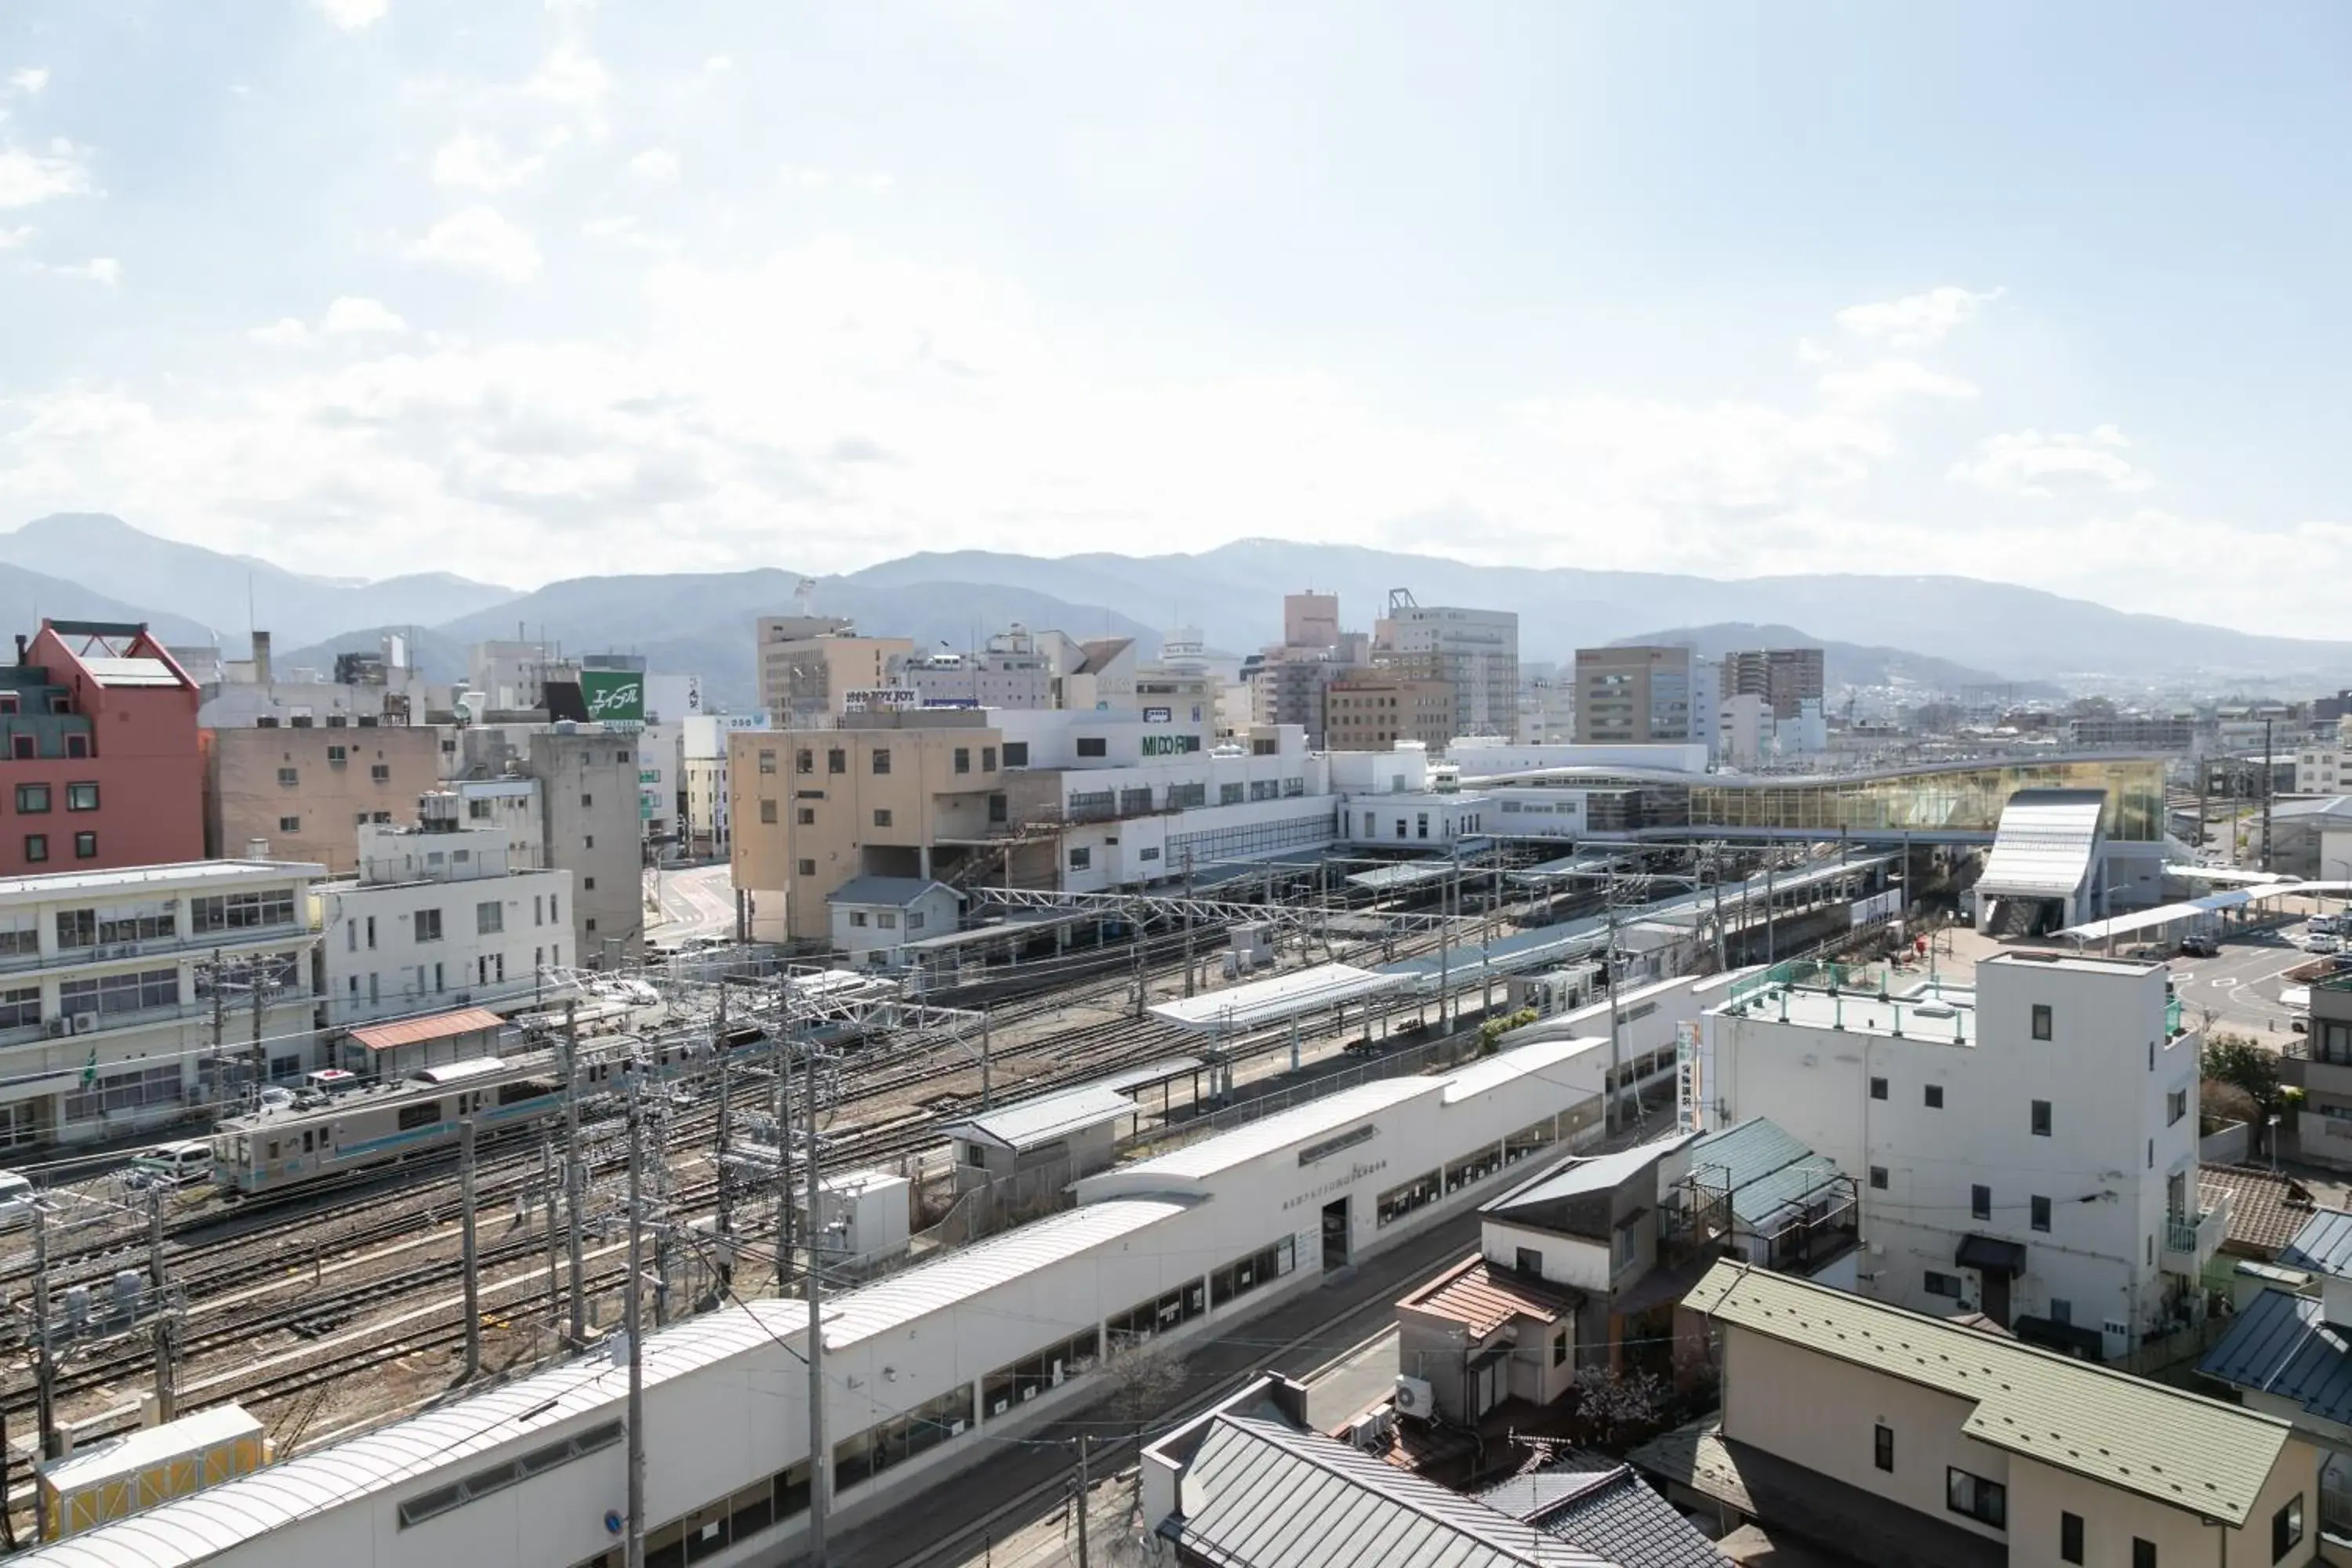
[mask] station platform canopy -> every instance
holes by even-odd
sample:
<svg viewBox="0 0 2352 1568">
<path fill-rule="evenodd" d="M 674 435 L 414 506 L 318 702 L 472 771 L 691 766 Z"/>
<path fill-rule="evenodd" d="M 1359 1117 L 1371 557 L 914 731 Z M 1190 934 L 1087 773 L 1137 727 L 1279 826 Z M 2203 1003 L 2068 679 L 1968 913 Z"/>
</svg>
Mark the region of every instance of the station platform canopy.
<svg viewBox="0 0 2352 1568">
<path fill-rule="evenodd" d="M 2247 908 L 2279 899 L 2295 897 L 2352 898 L 2352 881 L 2285 880 L 2225 891 L 2076 925 L 2055 933 L 2055 938 L 2086 944 L 2102 943 L 2132 935 L 2161 931 L 2176 924 L 2196 922 L 2224 911 Z"/>
<path fill-rule="evenodd" d="M 1580 852 L 1508 873 L 1510 880 L 1524 885 L 1539 885 L 1564 879 L 1601 875 L 1625 859 L 1622 854 Z"/>
<path fill-rule="evenodd" d="M 505 1021 L 487 1008 L 470 1007 L 405 1020 L 355 1028 L 351 1031 L 351 1040 L 374 1052 L 405 1046 L 429 1043 L 469 1034 L 495 1032 L 502 1027 Z"/>
<path fill-rule="evenodd" d="M 1328 964 L 1285 973 L 1190 997 L 1153 1005 L 1148 1011 L 1161 1021 L 1202 1033 L 1224 1034 L 1286 1021 L 1368 996 L 1402 990 L 1411 983 L 1407 977 L 1341 964 Z"/>
<path fill-rule="evenodd" d="M 1022 910 L 1008 911 L 1003 918 L 983 925 L 908 941 L 898 945 L 902 952 L 933 952 L 979 945 L 999 941 L 1015 941 L 1059 927 L 1102 918 L 1097 912 L 1060 910 Z"/>
<path fill-rule="evenodd" d="M 1386 892 L 1443 880 L 1454 873 L 1454 864 L 1452 860 L 1425 860 L 1397 863 L 1350 874 L 1345 879 L 1349 884 L 1370 891 Z"/>
<path fill-rule="evenodd" d="M 946 1136 L 956 1142 L 986 1144 L 1016 1152 L 1063 1140 L 1076 1133 L 1139 1113 L 1137 1104 L 1126 1095 L 1100 1084 L 1089 1084 L 982 1113 L 944 1129 Z"/>
</svg>

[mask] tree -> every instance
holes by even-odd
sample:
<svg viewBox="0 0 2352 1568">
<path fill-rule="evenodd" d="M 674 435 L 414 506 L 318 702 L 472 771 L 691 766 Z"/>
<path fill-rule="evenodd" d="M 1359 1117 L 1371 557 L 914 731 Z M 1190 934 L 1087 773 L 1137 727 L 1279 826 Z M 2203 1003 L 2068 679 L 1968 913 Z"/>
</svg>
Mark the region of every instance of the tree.
<svg viewBox="0 0 2352 1568">
<path fill-rule="evenodd" d="M 2285 1110 L 2287 1100 L 2281 1079 L 2278 1057 L 2249 1037 L 2227 1032 L 2208 1037 L 2200 1064 L 2205 1081 L 2223 1085 L 2243 1095 L 2252 1106 L 2255 1134 L 2267 1149 L 2269 1118 Z"/>
<path fill-rule="evenodd" d="M 1490 1019 L 1481 1024 L 1478 1030 L 1477 1055 L 1483 1057 L 1494 1054 L 1499 1047 L 1499 1042 L 1505 1034 L 1538 1021 L 1539 1015 L 1533 1007 L 1520 1009 L 1500 1018 Z"/>
<path fill-rule="evenodd" d="M 1583 1439 L 1605 1449 L 1643 1439 L 1664 1426 L 1670 1413 L 1672 1391 L 1665 1380 L 1645 1370 L 1631 1369 L 1616 1373 L 1604 1366 L 1588 1366 L 1579 1371 L 1574 1385 Z"/>
</svg>

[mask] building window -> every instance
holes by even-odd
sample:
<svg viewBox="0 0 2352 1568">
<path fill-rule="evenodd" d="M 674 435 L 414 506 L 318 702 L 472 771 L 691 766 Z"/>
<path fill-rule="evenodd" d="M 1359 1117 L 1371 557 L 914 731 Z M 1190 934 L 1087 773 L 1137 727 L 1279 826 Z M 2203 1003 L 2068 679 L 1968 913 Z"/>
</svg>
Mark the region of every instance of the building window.
<svg viewBox="0 0 2352 1568">
<path fill-rule="evenodd" d="M 2048 1233 L 2052 1230 L 2052 1200 L 2046 1196 L 2035 1195 L 2031 1198 L 2031 1228 L 2036 1232 Z"/>
<path fill-rule="evenodd" d="M 795 750 L 795 771 L 797 774 L 809 775 L 814 773 L 814 756 L 813 748 L 802 747 Z M 763 749 L 761 752 L 761 773 L 772 774 L 775 771 L 775 752 Z"/>
<path fill-rule="evenodd" d="M 891 759 L 889 748 L 877 746 L 870 752 L 870 772 L 876 775 L 886 775 L 891 773 Z"/>
<path fill-rule="evenodd" d="M 1931 1109 L 1944 1109 L 1944 1087 L 1939 1085 L 1927 1085 L 1924 1091 L 1926 1107 Z"/>
<path fill-rule="evenodd" d="M 299 816 L 281 816 L 278 820 L 278 830 L 282 833 L 290 834 L 299 833 L 300 823 Z"/>
<path fill-rule="evenodd" d="M 814 826 L 815 815 L 814 808 L 809 806 L 801 806 L 796 809 L 796 825 L 805 826 Z M 772 805 L 774 803 L 766 803 Z"/>
<path fill-rule="evenodd" d="M 905 923 L 907 930 L 910 931 L 923 929 L 926 921 L 926 915 L 922 911 L 910 910 L 907 913 Z"/>
<path fill-rule="evenodd" d="M 967 747 L 958 747 L 953 749 L 952 759 L 952 770 L 955 773 L 962 774 L 971 773 L 971 750 Z"/>
<path fill-rule="evenodd" d="M 846 754 L 845 748 L 828 748 L 827 758 L 827 773 L 833 775 L 842 775 L 847 773 Z"/>
<path fill-rule="evenodd" d="M 1068 853 L 1068 860 L 1070 870 L 1082 870 L 1090 868 L 1091 851 L 1089 847 L 1072 847 Z"/>
<path fill-rule="evenodd" d="M 2060 1561 L 2064 1563 L 2080 1564 L 2084 1563 L 2084 1522 L 2082 1516 L 2070 1512 L 2062 1511 L 2061 1523 Z"/>
<path fill-rule="evenodd" d="M 1873 1190 L 1887 1190 L 1889 1186 L 1889 1175 L 1887 1168 L 1874 1165 L 1869 1168 L 1869 1184 Z"/>
<path fill-rule="evenodd" d="M 1924 1288 L 1926 1293 L 1944 1299 L 1959 1300 L 1963 1295 L 1963 1282 L 1959 1276 L 1935 1270 L 1928 1270 L 1925 1272 Z"/>
<path fill-rule="evenodd" d="M 494 934 L 503 932 L 502 903 L 494 900 L 477 903 L 477 925 L 478 934 Z"/>
<path fill-rule="evenodd" d="M 1976 1184 L 1971 1186 L 1970 1210 L 1972 1218 L 1979 1220 L 1990 1220 L 1991 1213 L 1991 1196 L 1990 1185 Z"/>
<path fill-rule="evenodd" d="M 382 784 L 390 783 L 391 771 L 387 763 L 379 763 L 371 765 L 371 781 L 375 784 Z"/>
<path fill-rule="evenodd" d="M 595 841 L 593 835 L 583 835 L 583 848 L 593 849 Z"/>
<path fill-rule="evenodd" d="M 890 808 L 877 808 L 873 813 L 874 826 L 878 828 L 887 828 L 893 826 L 893 814 Z"/>
<path fill-rule="evenodd" d="M 2185 1118 L 2189 1092 L 2185 1089 L 2170 1091 L 2168 1096 L 2168 1125 L 2174 1125 Z"/>
<path fill-rule="evenodd" d="M 2284 1559 L 2305 1538 L 2304 1495 L 2299 1493 L 2273 1514 L 2272 1524 L 2272 1549 L 2274 1562 Z"/>
<path fill-rule="evenodd" d="M 1552 1351 L 1552 1366 L 1558 1367 L 1566 1363 L 1570 1350 L 1570 1336 L 1568 1331 L 1564 1329 L 1558 1332 L 1554 1338 Z"/>
<path fill-rule="evenodd" d="M 1107 758 L 1107 737 L 1078 737 L 1076 742 L 1076 754 L 1082 758 Z"/>
<path fill-rule="evenodd" d="M 16 791 L 16 810 L 22 815 L 46 814 L 51 810 L 51 787 L 45 784 L 23 784 L 17 785 Z"/>
<path fill-rule="evenodd" d="M 776 825 L 778 821 L 778 803 L 772 799 L 764 799 L 760 802 L 759 819 L 762 825 Z"/>
<path fill-rule="evenodd" d="M 287 787 L 295 787 L 299 783 L 299 772 L 295 767 L 287 766 L 277 769 L 277 780 L 279 785 Z"/>
<path fill-rule="evenodd" d="M 2134 1537 L 2132 1543 L 2132 1568 L 2158 1568 L 2158 1559 L 2156 1544 L 2142 1538 Z"/>
<path fill-rule="evenodd" d="M 878 929 L 894 930 L 898 929 L 898 914 L 894 911 L 877 911 L 876 915 L 876 925 Z"/>
<path fill-rule="evenodd" d="M 2050 1101 L 2037 1100 L 2031 1102 L 2031 1131 L 2033 1136 L 2048 1137 L 2052 1135 L 2052 1106 Z"/>
<path fill-rule="evenodd" d="M 583 792 L 580 803 L 583 809 L 593 808 L 593 795 L 588 792 Z"/>
<path fill-rule="evenodd" d="M 43 834 L 28 834 L 24 838 L 24 858 L 29 862 L 45 862 L 48 858 L 47 836 Z"/>
<path fill-rule="evenodd" d="M 1889 1097 L 1889 1080 L 1883 1077 L 1873 1077 L 1870 1081 L 1870 1098 L 1878 1100 L 1886 1100 Z"/>
<path fill-rule="evenodd" d="M 1003 747 L 1003 763 L 1008 768 L 1025 768 L 1029 763 L 1029 743 L 1025 742 L 1006 742 Z"/>
<path fill-rule="evenodd" d="M 982 770 L 985 773 L 992 773 L 997 771 L 998 763 L 997 747 L 984 745 L 982 749 Z"/>
<path fill-rule="evenodd" d="M 1893 1429 L 1880 1422 L 1874 1428 L 1874 1467 L 1883 1472 L 1892 1473 L 1895 1468 L 1895 1446 Z"/>
<path fill-rule="evenodd" d="M 1948 1468 L 1948 1509 L 1996 1530 L 2006 1530 L 2006 1486 L 1954 1468 Z"/>
<path fill-rule="evenodd" d="M 1515 1268 L 1518 1272 L 1540 1279 L 1542 1271 L 1542 1255 L 1539 1250 L 1523 1247 L 1515 1248 Z"/>
<path fill-rule="evenodd" d="M 67 786 L 67 807 L 69 812 L 87 812 L 100 809 L 100 785 L 95 782 L 68 783 Z"/>
<path fill-rule="evenodd" d="M 443 940 L 442 912 L 439 909 L 414 910 L 414 941 L 420 942 Z"/>
<path fill-rule="evenodd" d="M 2031 1016 L 2032 1038 L 2041 1041 L 2051 1041 L 2053 1037 L 2053 1009 L 2051 1005 L 2038 1004 L 2032 1006 Z"/>
<path fill-rule="evenodd" d="M 814 877 L 816 869 L 816 862 L 812 858 L 801 858 L 796 861 L 796 875 L 802 877 Z"/>
<path fill-rule="evenodd" d="M 863 910 L 853 910 L 849 916 L 849 925 L 853 928 L 866 928 L 869 926 L 869 914 Z"/>
<path fill-rule="evenodd" d="M 596 886 L 595 879 L 592 877 L 583 878 L 583 890 L 593 891 Z"/>
</svg>

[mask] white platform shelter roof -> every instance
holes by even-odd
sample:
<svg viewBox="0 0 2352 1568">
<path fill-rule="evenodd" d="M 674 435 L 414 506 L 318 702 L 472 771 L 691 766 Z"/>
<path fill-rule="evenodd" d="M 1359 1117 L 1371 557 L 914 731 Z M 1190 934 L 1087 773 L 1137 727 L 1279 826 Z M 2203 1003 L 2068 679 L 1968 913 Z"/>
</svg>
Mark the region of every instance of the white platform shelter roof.
<svg viewBox="0 0 2352 1568">
<path fill-rule="evenodd" d="M 1278 1022 L 1369 995 L 1403 990 L 1412 983 L 1410 976 L 1378 973 L 1343 964 L 1329 964 L 1286 972 L 1241 984 L 1152 1005 L 1149 1013 L 1165 1022 L 1203 1032 L 1227 1033 Z"/>
<path fill-rule="evenodd" d="M 2104 793 L 2095 791 L 2030 790 L 2017 792 L 2003 808 L 1994 843 L 1977 889 L 1989 897 L 2071 899 L 2088 880 L 2097 843 Z"/>
</svg>

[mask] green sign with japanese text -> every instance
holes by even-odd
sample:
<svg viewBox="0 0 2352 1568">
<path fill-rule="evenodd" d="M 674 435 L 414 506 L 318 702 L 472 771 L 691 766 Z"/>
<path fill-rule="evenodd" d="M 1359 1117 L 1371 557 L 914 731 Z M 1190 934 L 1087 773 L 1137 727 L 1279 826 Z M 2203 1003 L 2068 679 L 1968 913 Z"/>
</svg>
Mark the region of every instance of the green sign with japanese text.
<svg viewBox="0 0 2352 1568">
<path fill-rule="evenodd" d="M 644 677 L 626 671 L 583 670 L 580 677 L 583 696 L 588 719 L 598 721 L 641 723 L 645 718 Z"/>
</svg>

